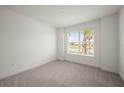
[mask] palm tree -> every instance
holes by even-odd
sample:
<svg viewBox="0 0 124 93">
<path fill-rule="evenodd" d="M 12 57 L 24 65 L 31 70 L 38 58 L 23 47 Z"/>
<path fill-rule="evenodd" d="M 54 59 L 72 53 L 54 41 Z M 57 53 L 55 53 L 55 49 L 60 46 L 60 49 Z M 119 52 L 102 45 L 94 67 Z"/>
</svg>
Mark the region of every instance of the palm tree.
<svg viewBox="0 0 124 93">
<path fill-rule="evenodd" d="M 83 32 L 84 36 L 83 41 L 83 46 L 82 44 L 84 54 L 89 54 L 91 49 L 91 44 L 90 40 L 93 38 L 93 34 L 94 34 L 92 29 L 85 29 Z"/>
</svg>

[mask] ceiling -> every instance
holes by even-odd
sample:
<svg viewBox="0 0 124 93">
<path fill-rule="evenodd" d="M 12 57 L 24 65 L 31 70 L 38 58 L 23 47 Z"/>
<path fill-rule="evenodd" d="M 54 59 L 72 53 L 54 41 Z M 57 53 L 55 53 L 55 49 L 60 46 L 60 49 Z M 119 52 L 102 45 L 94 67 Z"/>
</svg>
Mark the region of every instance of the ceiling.
<svg viewBox="0 0 124 93">
<path fill-rule="evenodd" d="M 122 6 L 112 5 L 114 6 L 110 5 L 100 6 L 101 5 L 97 6 L 93 5 L 91 6 L 81 5 L 65 6 L 67 5 L 62 6 L 56 5 L 52 6 L 48 5 L 42 5 L 40 6 L 6 6 L 11 10 L 24 15 L 35 19 L 46 23 L 55 27 L 65 27 L 81 23 L 92 20 L 100 18 L 104 16 L 111 15 L 109 14 L 117 13 L 117 12 L 120 8 Z"/>
</svg>

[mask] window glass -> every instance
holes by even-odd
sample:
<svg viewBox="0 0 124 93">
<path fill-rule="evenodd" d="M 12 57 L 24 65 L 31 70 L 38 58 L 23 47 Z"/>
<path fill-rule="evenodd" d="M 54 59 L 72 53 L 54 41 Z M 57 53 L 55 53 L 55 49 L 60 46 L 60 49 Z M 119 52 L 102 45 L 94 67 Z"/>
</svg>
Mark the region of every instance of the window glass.
<svg viewBox="0 0 124 93">
<path fill-rule="evenodd" d="M 71 32 L 68 33 L 68 53 L 72 53 L 77 54 L 89 56 L 94 56 L 94 31 L 91 29 L 84 29 L 83 31 L 79 31 Z"/>
<path fill-rule="evenodd" d="M 68 51 L 71 53 L 78 53 L 79 51 L 79 32 L 70 32 L 68 38 Z"/>
</svg>

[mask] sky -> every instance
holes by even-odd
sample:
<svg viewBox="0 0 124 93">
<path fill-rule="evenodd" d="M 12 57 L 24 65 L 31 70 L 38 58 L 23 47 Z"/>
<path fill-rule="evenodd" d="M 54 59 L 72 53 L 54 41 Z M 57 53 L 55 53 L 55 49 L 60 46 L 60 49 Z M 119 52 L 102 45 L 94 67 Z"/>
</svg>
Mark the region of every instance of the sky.
<svg viewBox="0 0 124 93">
<path fill-rule="evenodd" d="M 70 32 L 69 35 L 69 42 L 78 42 L 79 40 L 79 32 Z M 83 34 L 80 34 L 80 41 L 83 41 Z"/>
</svg>

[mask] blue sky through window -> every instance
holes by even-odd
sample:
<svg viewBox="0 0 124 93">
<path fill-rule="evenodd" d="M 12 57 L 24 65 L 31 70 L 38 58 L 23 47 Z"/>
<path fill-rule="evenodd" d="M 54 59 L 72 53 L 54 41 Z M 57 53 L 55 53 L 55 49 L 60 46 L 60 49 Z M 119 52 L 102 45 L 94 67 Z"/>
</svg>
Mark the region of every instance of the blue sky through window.
<svg viewBox="0 0 124 93">
<path fill-rule="evenodd" d="M 69 35 L 69 42 L 78 42 L 78 37 L 79 33 L 77 32 L 70 32 Z"/>
<path fill-rule="evenodd" d="M 79 42 L 79 33 L 80 33 L 80 41 L 83 41 L 83 33 L 81 32 L 71 32 L 69 34 L 69 42 Z"/>
</svg>

